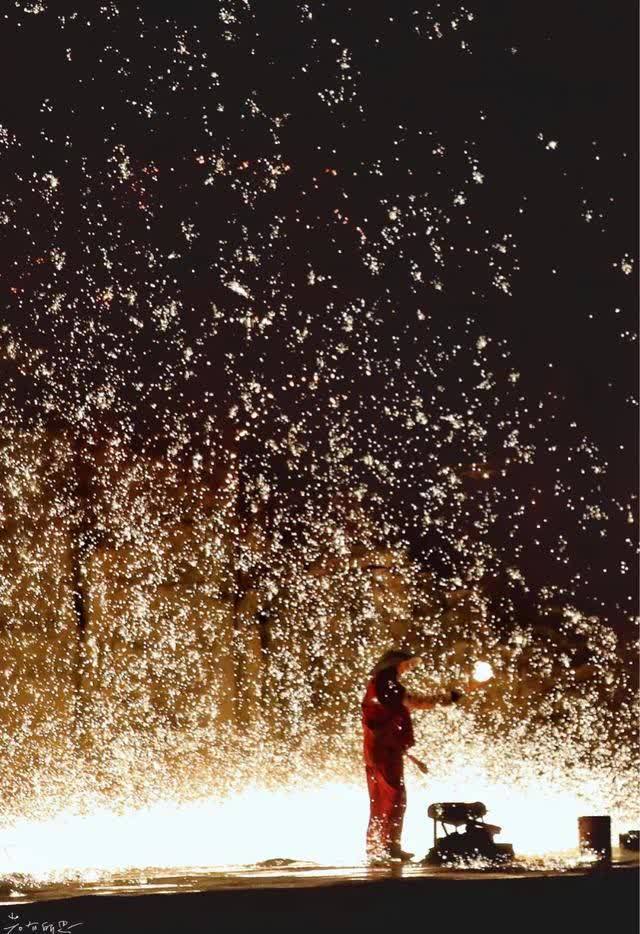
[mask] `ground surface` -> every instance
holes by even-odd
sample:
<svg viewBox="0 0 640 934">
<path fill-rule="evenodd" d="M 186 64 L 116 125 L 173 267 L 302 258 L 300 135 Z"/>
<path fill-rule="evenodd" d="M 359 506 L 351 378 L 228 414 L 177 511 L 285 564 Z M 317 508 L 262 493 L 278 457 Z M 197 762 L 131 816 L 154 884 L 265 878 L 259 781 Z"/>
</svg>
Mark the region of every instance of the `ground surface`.
<svg viewBox="0 0 640 934">
<path fill-rule="evenodd" d="M 6 889 L 0 900 L 0 934 L 48 931 L 57 934 L 71 930 L 79 934 L 106 932 L 166 932 L 271 930 L 290 931 L 321 930 L 334 931 L 413 929 L 428 931 L 511 931 L 534 930 L 541 932 L 638 931 L 638 861 L 628 857 L 606 871 L 530 872 L 505 871 L 500 873 L 468 871 L 426 870 L 416 866 L 386 870 L 318 868 L 304 865 L 256 867 L 234 872 L 148 872 L 145 877 L 114 879 L 108 883 L 56 886 L 22 891 Z"/>
</svg>

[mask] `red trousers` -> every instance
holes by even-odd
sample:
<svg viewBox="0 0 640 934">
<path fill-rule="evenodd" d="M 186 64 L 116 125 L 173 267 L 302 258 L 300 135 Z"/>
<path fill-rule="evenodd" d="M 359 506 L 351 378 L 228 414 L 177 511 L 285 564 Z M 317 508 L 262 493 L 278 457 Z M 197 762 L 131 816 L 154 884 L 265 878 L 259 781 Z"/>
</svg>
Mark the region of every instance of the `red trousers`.
<svg viewBox="0 0 640 934">
<path fill-rule="evenodd" d="M 400 847 L 402 827 L 406 805 L 406 794 L 403 771 L 403 756 L 401 750 L 385 755 L 384 759 L 377 759 L 370 765 L 366 764 L 366 771 L 370 803 L 370 816 L 367 833 L 367 856 L 374 858 L 387 854 L 392 847 Z"/>
</svg>

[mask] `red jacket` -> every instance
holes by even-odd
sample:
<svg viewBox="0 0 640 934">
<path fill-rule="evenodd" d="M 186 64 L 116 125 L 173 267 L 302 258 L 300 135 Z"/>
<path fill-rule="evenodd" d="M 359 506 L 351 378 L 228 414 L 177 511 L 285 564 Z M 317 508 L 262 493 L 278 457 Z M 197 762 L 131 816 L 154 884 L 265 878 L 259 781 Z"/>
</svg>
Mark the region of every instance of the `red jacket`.
<svg viewBox="0 0 640 934">
<path fill-rule="evenodd" d="M 396 670 L 391 668 L 383 670 L 370 679 L 362 704 L 362 717 L 364 736 L 364 755 L 366 765 L 375 765 L 393 755 L 400 755 L 414 744 L 411 714 L 403 702 L 407 690 L 398 682 Z"/>
</svg>

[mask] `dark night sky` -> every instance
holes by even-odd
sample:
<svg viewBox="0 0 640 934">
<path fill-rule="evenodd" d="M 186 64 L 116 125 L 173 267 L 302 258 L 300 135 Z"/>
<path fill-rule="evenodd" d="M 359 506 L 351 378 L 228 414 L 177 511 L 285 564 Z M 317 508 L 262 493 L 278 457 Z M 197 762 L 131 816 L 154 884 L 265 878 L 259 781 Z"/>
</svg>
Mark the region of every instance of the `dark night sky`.
<svg viewBox="0 0 640 934">
<path fill-rule="evenodd" d="M 380 434 L 379 450 L 420 448 L 421 440 L 395 439 L 378 417 L 380 398 L 409 399 L 414 386 L 430 397 L 424 362 L 432 348 L 445 408 L 460 409 L 459 384 L 473 375 L 471 356 L 450 351 L 488 335 L 495 351 L 494 372 L 517 370 L 519 392 L 531 402 L 557 394 L 557 423 L 536 422 L 534 434 L 541 449 L 553 442 L 564 465 L 585 437 L 609 466 L 597 489 L 583 478 L 580 456 L 566 470 L 563 488 L 598 500 L 613 518 L 606 539 L 581 528 L 573 546 L 571 574 L 584 562 L 589 583 L 582 602 L 619 618 L 636 590 L 611 568 L 630 557 L 626 511 L 608 509 L 612 500 L 625 505 L 636 486 L 636 268 L 627 276 L 620 262 L 636 258 L 636 11 L 627 3 L 558 2 L 465 4 L 288 2 L 211 4 L 184 2 L 100 4 L 18 2 L 4 17 L 0 46 L 3 95 L 0 122 L 6 130 L 1 198 L 9 219 L 0 231 L 2 315 L 19 350 L 0 358 L 5 415 L 79 420 L 103 417 L 94 405 L 99 388 L 111 384 L 110 420 L 128 419 L 138 433 L 175 433 L 175 415 L 187 415 L 188 431 L 197 439 L 207 416 L 226 411 L 253 378 L 274 392 L 275 405 L 262 407 L 251 442 L 258 447 L 317 407 L 327 418 L 304 425 L 313 446 L 325 450 L 333 390 L 343 393 L 340 413 L 364 418 L 363 437 Z M 307 391 L 283 391 L 282 374 L 301 384 L 336 337 L 341 311 L 360 302 L 376 314 L 342 337 L 348 348 L 313 402 Z M 564 527 L 564 504 L 550 495 L 556 468 L 542 456 L 535 474 L 554 535 Z M 420 458 L 405 475 L 400 497 L 408 513 L 419 501 Z M 244 319 L 248 306 L 274 309 L 274 320 L 248 341 Z M 464 442 L 423 458 L 424 464 L 472 460 L 477 449 Z M 523 556 L 529 576 L 539 584 L 551 573 L 542 559 Z M 177 299 L 179 312 L 165 321 L 152 311 Z M 503 453 L 497 432 L 486 451 L 499 463 Z M 511 490 L 530 490 L 533 479 L 524 471 Z M 507 509 L 492 534 L 506 534 L 512 518 Z M 403 222 L 389 227 L 388 211 L 399 204 Z M 366 256 L 369 250 L 385 261 L 375 275 Z M 433 550 L 409 531 L 412 544 L 433 559 Z M 235 279 L 247 286 L 251 300 L 228 288 Z M 52 244 L 66 256 L 60 269 L 51 257 Z M 532 517 L 520 526 L 525 540 L 536 523 Z M 371 377 L 358 367 L 365 357 L 374 363 Z M 429 242 L 433 235 L 444 253 L 443 264 Z M 88 392 L 90 414 L 76 412 Z M 310 269 L 326 276 L 309 287 Z M 53 311 L 49 296 L 65 294 Z M 212 326 L 212 302 L 222 317 Z M 58 182 L 47 192 L 47 172 Z M 476 164 L 483 183 L 470 178 Z M 152 269 L 145 248 L 156 252 Z"/>
</svg>

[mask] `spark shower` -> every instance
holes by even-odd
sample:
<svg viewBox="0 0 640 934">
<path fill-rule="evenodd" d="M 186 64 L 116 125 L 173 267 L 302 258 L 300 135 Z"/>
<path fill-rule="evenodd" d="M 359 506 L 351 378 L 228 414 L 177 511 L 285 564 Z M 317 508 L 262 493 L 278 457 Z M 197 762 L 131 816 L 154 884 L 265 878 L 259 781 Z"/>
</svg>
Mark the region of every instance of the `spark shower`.
<svg viewBox="0 0 640 934">
<path fill-rule="evenodd" d="M 415 776 L 408 830 L 417 851 L 427 847 L 426 803 L 438 797 L 481 797 L 504 816 L 517 852 L 533 857 L 574 847 L 576 816 L 585 809 L 611 813 L 619 830 L 637 819 L 634 714 L 636 500 L 633 459 L 634 242 L 629 200 L 634 171 L 622 102 L 612 92 L 625 77 L 621 63 L 582 108 L 560 94 L 569 72 L 579 87 L 596 47 L 614 40 L 589 13 L 567 4 L 548 39 L 544 16 L 504 10 L 501 20 L 477 3 L 373 4 L 336 11 L 326 2 L 293 2 L 276 9 L 255 2 L 90 4 L 16 1 L 4 19 L 1 60 L 14 94 L 0 109 L 2 308 L 0 326 L 0 703 L 1 873 L 62 877 L 151 865 L 230 865 L 283 856 L 341 865 L 362 860 L 366 803 L 359 749 L 358 701 L 376 654 L 396 643 L 425 654 L 433 688 L 461 683 L 479 660 L 492 668 L 491 686 L 459 707 L 423 718 L 416 736 L 431 773 Z M 330 835 L 315 817 L 331 805 L 343 816 Z M 164 851 L 159 828 L 174 827 L 178 843 Z M 286 813 L 285 853 L 271 851 Z"/>
</svg>

